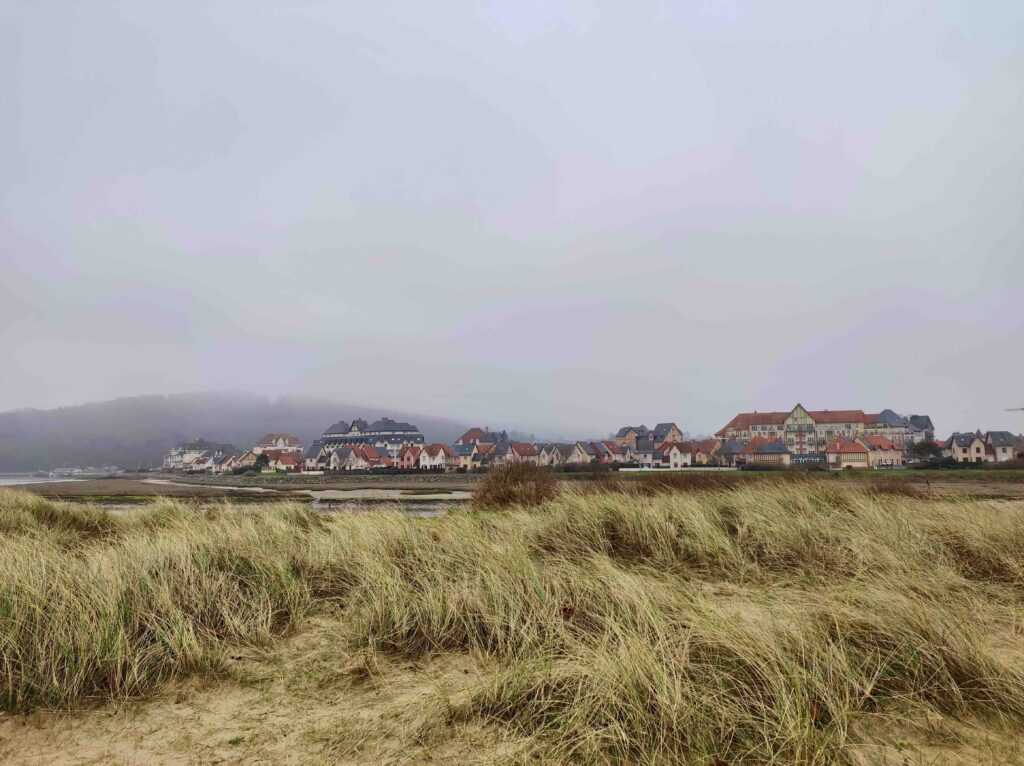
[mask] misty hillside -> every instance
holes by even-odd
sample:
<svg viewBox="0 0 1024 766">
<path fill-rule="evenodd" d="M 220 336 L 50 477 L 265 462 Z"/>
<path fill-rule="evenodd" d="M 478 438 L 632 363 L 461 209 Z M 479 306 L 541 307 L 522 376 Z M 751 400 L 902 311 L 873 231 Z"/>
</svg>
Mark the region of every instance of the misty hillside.
<svg viewBox="0 0 1024 766">
<path fill-rule="evenodd" d="M 198 393 L 167 396 L 141 396 L 49 410 L 22 410 L 0 414 L 0 473 L 63 467 L 115 465 L 125 468 L 160 465 L 165 449 L 177 443 L 199 437 L 216 442 L 229 442 L 243 448 L 251 445 L 266 432 L 289 432 L 299 437 L 306 446 L 336 420 L 363 417 L 371 421 L 383 415 L 408 421 L 420 427 L 427 441 L 453 442 L 467 427 L 454 421 L 391 410 L 340 404 L 317 399 L 285 398 L 275 399 L 249 394 L 227 393 Z"/>
</svg>

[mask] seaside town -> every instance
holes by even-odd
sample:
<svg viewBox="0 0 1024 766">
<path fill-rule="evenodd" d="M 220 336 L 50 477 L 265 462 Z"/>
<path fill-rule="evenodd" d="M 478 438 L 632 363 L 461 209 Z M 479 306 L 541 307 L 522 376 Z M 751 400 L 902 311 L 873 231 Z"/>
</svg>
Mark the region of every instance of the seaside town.
<svg viewBox="0 0 1024 766">
<path fill-rule="evenodd" d="M 661 422 L 650 428 L 645 425 L 625 425 L 607 439 L 566 442 L 530 442 L 511 439 L 507 431 L 473 426 L 451 444 L 428 443 L 415 425 L 382 417 L 372 423 L 360 418 L 333 423 L 307 447 L 290 433 L 268 433 L 249 449 L 199 438 L 170 448 L 161 465 L 168 472 L 235 474 L 249 472 L 276 472 L 318 475 L 351 472 L 410 471 L 473 472 L 518 462 L 566 470 L 607 467 L 622 470 L 676 470 L 702 468 L 769 470 L 797 467 L 845 470 L 894 469 L 927 460 L 954 463 L 997 463 L 1024 458 L 1024 436 L 1005 430 L 955 433 L 937 441 L 934 424 L 928 415 L 901 415 L 888 408 L 874 414 L 860 410 L 809 410 L 798 404 L 790 411 L 739 413 L 712 436 L 692 439 L 674 422 Z"/>
</svg>

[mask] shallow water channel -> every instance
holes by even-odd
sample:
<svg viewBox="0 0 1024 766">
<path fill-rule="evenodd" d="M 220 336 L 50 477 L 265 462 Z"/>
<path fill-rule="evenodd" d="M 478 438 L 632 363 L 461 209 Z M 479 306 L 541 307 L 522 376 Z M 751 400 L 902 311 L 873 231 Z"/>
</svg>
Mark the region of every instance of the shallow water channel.
<svg viewBox="0 0 1024 766">
<path fill-rule="evenodd" d="M 441 514 L 450 504 L 459 504 L 470 500 L 471 492 L 464 490 L 441 490 L 430 492 L 383 488 L 363 489 L 348 490 L 328 489 L 289 489 L 287 495 L 303 494 L 309 496 L 315 509 L 324 511 L 367 510 L 371 506 L 382 506 L 393 507 L 412 515 L 431 516 Z M 262 487 L 245 487 L 204 484 L 200 486 L 225 490 L 242 495 L 249 493 L 267 494 L 280 492 L 279 490 Z M 187 487 L 192 487 L 197 485 L 165 479 L 145 479 L 143 483 Z"/>
</svg>

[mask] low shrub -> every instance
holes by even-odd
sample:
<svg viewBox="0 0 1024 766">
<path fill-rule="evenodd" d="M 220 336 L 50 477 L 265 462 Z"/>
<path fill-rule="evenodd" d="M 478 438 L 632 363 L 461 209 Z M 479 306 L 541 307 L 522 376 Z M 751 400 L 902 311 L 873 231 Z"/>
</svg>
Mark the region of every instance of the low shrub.
<svg viewBox="0 0 1024 766">
<path fill-rule="evenodd" d="M 514 506 L 526 506 L 539 504 L 555 497 L 559 485 L 558 480 L 547 468 L 523 462 L 513 462 L 489 471 L 473 492 L 472 503 L 474 507 L 496 509 Z"/>
</svg>

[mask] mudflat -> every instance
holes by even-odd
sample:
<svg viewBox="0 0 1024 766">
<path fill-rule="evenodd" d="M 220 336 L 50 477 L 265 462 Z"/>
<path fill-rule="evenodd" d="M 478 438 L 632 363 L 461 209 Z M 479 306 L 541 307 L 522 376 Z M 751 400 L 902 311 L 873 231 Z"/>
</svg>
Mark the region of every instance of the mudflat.
<svg viewBox="0 0 1024 766">
<path fill-rule="evenodd" d="M 184 486 L 176 484 L 152 483 L 137 479 L 119 478 L 104 478 L 73 481 L 40 482 L 23 485 L 11 485 L 11 489 L 22 490 L 50 498 L 64 498 L 69 499 L 107 497 L 113 498 L 166 496 L 171 497 L 236 497 L 244 494 L 247 501 L 260 500 L 259 493 L 238 491 L 199 484 Z M 279 494 L 271 494 L 274 499 L 286 499 L 292 494 L 286 491 Z"/>
</svg>

